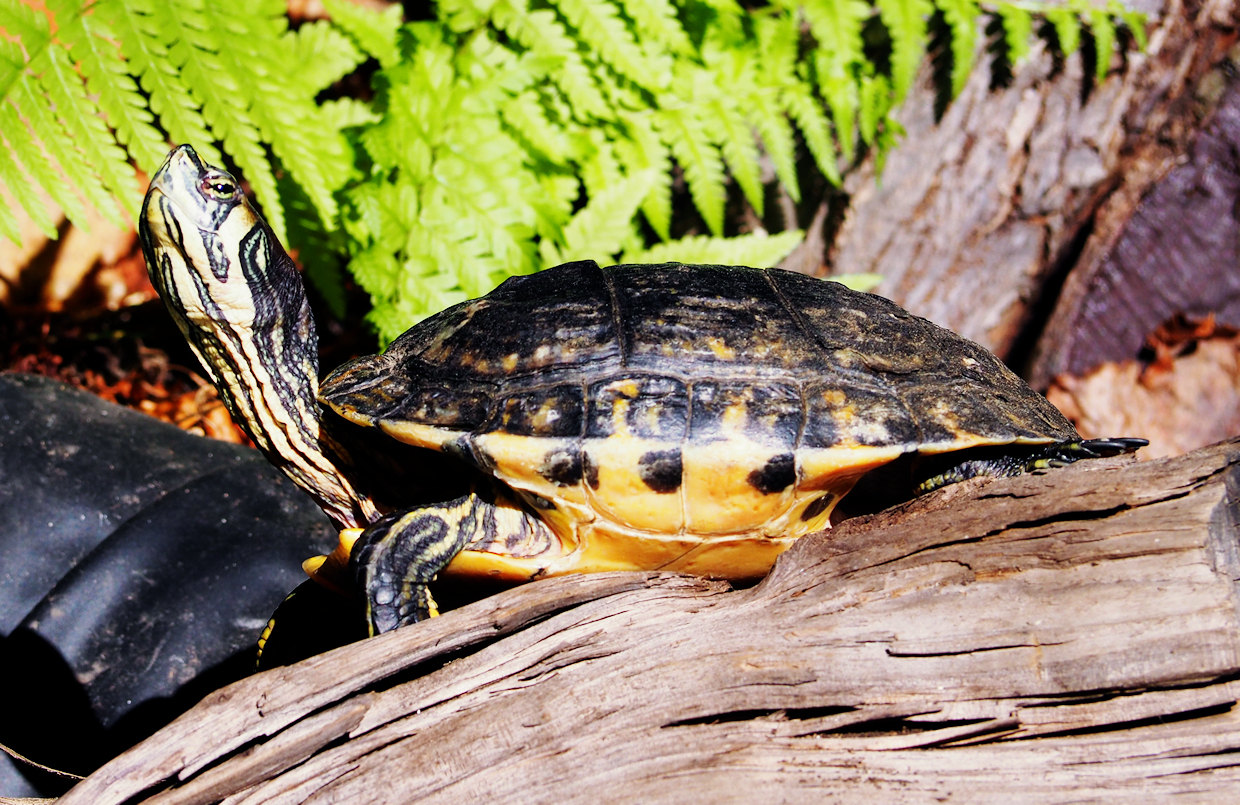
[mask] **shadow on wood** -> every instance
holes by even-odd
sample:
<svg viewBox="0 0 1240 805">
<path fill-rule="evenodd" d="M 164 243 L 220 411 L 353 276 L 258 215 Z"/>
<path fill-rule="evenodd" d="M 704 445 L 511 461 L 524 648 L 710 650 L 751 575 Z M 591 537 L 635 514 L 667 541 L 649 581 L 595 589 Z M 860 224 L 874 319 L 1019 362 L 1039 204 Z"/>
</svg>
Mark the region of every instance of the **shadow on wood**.
<svg viewBox="0 0 1240 805">
<path fill-rule="evenodd" d="M 71 791 L 61 803 L 191 803 L 469 801 L 749 801 L 827 795 L 836 800 L 921 801 L 949 796 L 1046 800 L 1124 792 L 1157 795 L 1233 791 L 1240 780 L 1240 719 L 1233 680 L 1240 669 L 1240 610 L 1237 605 L 1240 440 L 1156 463 L 1114 458 L 1021 478 L 972 481 L 801 540 L 758 587 L 734 592 L 724 584 L 665 574 L 628 573 L 554 579 L 518 588 L 418 625 L 258 675 L 222 689 L 150 739 L 112 761 Z"/>
</svg>

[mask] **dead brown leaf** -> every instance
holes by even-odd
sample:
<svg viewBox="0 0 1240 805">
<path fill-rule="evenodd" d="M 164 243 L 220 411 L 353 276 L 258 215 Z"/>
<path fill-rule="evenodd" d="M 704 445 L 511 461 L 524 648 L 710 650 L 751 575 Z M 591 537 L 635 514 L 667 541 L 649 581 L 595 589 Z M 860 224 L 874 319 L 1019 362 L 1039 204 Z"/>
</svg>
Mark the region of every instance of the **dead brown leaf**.
<svg viewBox="0 0 1240 805">
<path fill-rule="evenodd" d="M 1069 418 L 1085 438 L 1124 436 L 1149 438 L 1150 446 L 1138 454 L 1143 459 L 1180 455 L 1240 433 L 1240 337 L 1234 329 L 1216 325 L 1212 316 L 1201 322 L 1178 316 L 1158 328 L 1146 341 L 1154 356 L 1149 364 L 1134 360 L 1104 364 L 1083 377 L 1063 375 L 1054 379 L 1046 395 Z"/>
</svg>

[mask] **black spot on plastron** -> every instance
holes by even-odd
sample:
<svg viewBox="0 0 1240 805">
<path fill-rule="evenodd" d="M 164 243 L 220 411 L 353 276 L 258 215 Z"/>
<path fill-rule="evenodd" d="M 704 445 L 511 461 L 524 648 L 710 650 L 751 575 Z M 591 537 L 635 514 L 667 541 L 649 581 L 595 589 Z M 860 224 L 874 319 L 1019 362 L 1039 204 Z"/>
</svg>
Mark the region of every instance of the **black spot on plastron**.
<svg viewBox="0 0 1240 805">
<path fill-rule="evenodd" d="M 796 476 L 795 457 L 790 452 L 771 457 L 763 467 L 750 473 L 747 478 L 749 484 L 763 494 L 771 494 L 783 491 L 795 482 Z"/>
<path fill-rule="evenodd" d="M 538 469 L 539 474 L 545 479 L 561 487 L 575 486 L 583 479 L 583 465 L 581 452 L 575 448 L 551 450 L 547 453 Z M 595 474 L 597 479 L 597 469 Z"/>
<path fill-rule="evenodd" d="M 817 517 L 823 513 L 834 499 L 833 496 L 828 494 L 820 497 L 808 505 L 803 511 L 800 518 L 802 522 L 807 522 Z"/>
<path fill-rule="evenodd" d="M 582 451 L 582 465 L 585 480 L 591 489 L 596 490 L 599 488 L 599 467 L 593 460 L 591 456 L 587 451 Z"/>
<path fill-rule="evenodd" d="M 638 462 L 639 476 L 650 489 L 659 494 L 671 493 L 679 488 L 682 482 L 682 465 L 681 450 L 676 449 L 663 451 L 650 451 L 641 456 Z"/>
</svg>

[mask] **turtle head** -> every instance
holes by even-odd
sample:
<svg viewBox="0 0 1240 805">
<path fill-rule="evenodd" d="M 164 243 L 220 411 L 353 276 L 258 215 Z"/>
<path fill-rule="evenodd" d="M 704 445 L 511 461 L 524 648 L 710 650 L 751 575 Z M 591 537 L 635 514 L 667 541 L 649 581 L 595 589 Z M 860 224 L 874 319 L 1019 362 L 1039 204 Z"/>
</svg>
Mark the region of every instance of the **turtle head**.
<svg viewBox="0 0 1240 805">
<path fill-rule="evenodd" d="M 151 281 L 213 382 L 231 414 L 271 461 L 314 498 L 341 526 L 355 526 L 369 502 L 359 496 L 323 450 L 319 414 L 317 338 L 304 287 L 294 263 L 229 172 L 204 163 L 189 144 L 175 148 L 152 178 L 139 221 L 139 233 Z"/>
<path fill-rule="evenodd" d="M 297 269 L 268 226 L 249 202 L 236 179 L 227 172 L 204 163 L 190 145 L 182 145 L 173 150 L 151 181 L 139 221 L 140 236 L 151 280 L 179 324 L 184 318 L 197 327 L 247 328 L 268 332 L 293 325 L 294 335 L 313 366 L 310 374 L 317 379 L 316 341 L 313 323 Z"/>
</svg>

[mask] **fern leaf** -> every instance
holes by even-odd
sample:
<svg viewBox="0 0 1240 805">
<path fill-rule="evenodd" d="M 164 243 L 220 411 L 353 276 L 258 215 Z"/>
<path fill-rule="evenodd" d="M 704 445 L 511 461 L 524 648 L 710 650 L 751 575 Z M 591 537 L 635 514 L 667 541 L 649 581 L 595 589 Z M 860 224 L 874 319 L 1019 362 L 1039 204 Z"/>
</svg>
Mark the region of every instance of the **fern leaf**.
<svg viewBox="0 0 1240 805">
<path fill-rule="evenodd" d="M 953 98 L 962 91 L 973 68 L 977 37 L 977 22 L 980 12 L 975 0 L 936 0 L 937 6 L 943 11 L 944 17 L 951 30 L 952 69 L 951 74 L 952 94 Z"/>
<path fill-rule="evenodd" d="M 0 126 L 14 154 L 26 171 L 71 220 L 82 223 L 86 220 L 85 208 L 82 202 L 48 160 L 38 142 L 20 119 L 14 106 L 4 102 L 0 107 Z M 68 143 L 68 139 L 53 119 L 49 134 L 54 135 L 45 139 L 56 141 L 57 149 Z M 40 107 L 35 107 L 39 113 L 32 118 L 42 123 L 50 118 L 50 114 Z M 105 193 L 106 200 L 115 218 L 115 208 Z"/>
<path fill-rule="evenodd" d="M 56 239 L 58 235 L 55 223 L 43 203 L 34 190 L 35 186 L 21 171 L 7 146 L 0 141 L 0 183 L 7 187 L 10 193 L 25 210 L 32 221 L 47 238 Z M 20 243 L 15 221 L 9 238 L 15 243 Z"/>
<path fill-rule="evenodd" d="M 670 53 L 682 56 L 691 56 L 694 48 L 678 18 L 676 7 L 668 0 L 621 0 L 624 11 L 628 17 L 632 19 L 639 34 L 643 38 L 660 44 Z"/>
<path fill-rule="evenodd" d="M 719 150 L 713 143 L 706 126 L 690 105 L 670 108 L 664 107 L 656 114 L 655 121 L 662 140 L 668 147 L 682 169 L 696 207 L 713 234 L 722 234 L 724 209 L 726 198 L 723 163 Z"/>
<path fill-rule="evenodd" d="M 7 192 L 4 182 L 0 180 L 0 238 L 7 239 L 20 248 L 22 245 L 20 228 L 18 222 L 5 197 Z M 0 150 L 5 149 L 4 145 L 0 142 Z"/>
<path fill-rule="evenodd" d="M 876 0 L 881 19 L 888 30 L 892 43 L 891 64 L 891 78 L 895 104 L 903 100 L 916 77 L 925 49 L 927 21 L 934 8 L 930 0 Z"/>
<path fill-rule="evenodd" d="M 1090 29 L 1095 41 L 1095 76 L 1098 81 L 1104 80 L 1108 73 L 1116 36 L 1115 26 L 1108 11 L 1100 9 L 1089 8 L 1088 14 Z"/>
<path fill-rule="evenodd" d="M 73 138 L 76 145 L 110 192 L 124 201 L 126 209 L 135 219 L 140 196 L 136 177 L 125 153 L 116 143 L 112 133 L 97 115 L 95 106 L 88 100 L 84 84 L 63 47 L 53 43 L 39 57 L 32 61 L 31 68 L 40 74 L 40 84 L 56 107 L 58 119 Z M 100 210 L 107 215 L 112 205 L 108 204 Z"/>
<path fill-rule="evenodd" d="M 93 9 L 97 15 L 107 22 L 118 38 L 122 53 L 129 62 L 131 73 L 139 78 L 139 82 L 148 95 L 150 107 L 174 143 L 192 143 L 203 159 L 214 164 L 222 163 L 222 157 L 212 144 L 215 138 L 208 130 L 206 123 L 179 72 L 169 61 L 167 48 L 159 38 L 160 29 L 149 4 L 154 0 L 127 0 L 123 2 L 98 3 Z"/>
<path fill-rule="evenodd" d="M 1121 19 L 1132 34 L 1140 50 L 1144 51 L 1149 47 L 1145 29 L 1147 19 L 1145 14 L 1128 8 L 1119 0 L 1111 0 L 1107 6 L 1107 10 L 1113 15 Z"/>
<path fill-rule="evenodd" d="M 307 92 L 299 93 L 296 86 L 288 77 L 289 71 L 279 68 L 279 56 L 289 44 L 282 36 L 286 26 L 282 2 L 272 2 L 264 9 L 231 19 L 234 15 L 221 13 L 214 4 L 205 4 L 208 24 L 215 29 L 224 31 L 231 22 L 237 29 L 234 34 L 235 43 L 218 51 L 218 58 L 240 87 L 240 96 L 248 101 L 249 116 L 265 141 L 311 200 L 325 226 L 333 228 L 338 212 L 321 160 L 332 153 L 343 154 L 343 149 L 324 148 L 320 140 L 334 136 L 335 132 L 312 129 L 313 94 L 320 87 L 311 87 Z M 348 59 L 354 52 L 351 47 L 335 55 Z M 272 196 L 262 198 L 265 205 Z M 332 61 L 331 53 L 323 58 Z"/>
<path fill-rule="evenodd" d="M 824 281 L 830 281 L 839 283 L 852 290 L 863 292 L 868 292 L 877 287 L 884 279 L 883 275 L 875 273 L 845 273 L 828 276 Z"/>
<path fill-rule="evenodd" d="M 502 31 L 552 66 L 550 73 L 554 82 L 569 100 L 575 117 L 585 123 L 591 118 L 610 119 L 614 116 L 607 102 L 581 58 L 575 41 L 569 37 L 553 11 L 545 9 L 529 12 L 524 0 L 497 0 L 492 10 L 492 22 Z"/>
<path fill-rule="evenodd" d="M 783 107 L 777 103 L 777 98 L 768 93 L 759 91 L 745 99 L 746 113 L 760 133 L 765 149 L 771 157 L 777 175 L 791 198 L 797 202 L 801 201 L 795 161 L 795 147 L 792 129 L 785 115 Z"/>
<path fill-rule="evenodd" d="M 718 98 L 706 105 L 705 111 L 713 117 L 716 127 L 716 138 L 728 168 L 750 204 L 760 218 L 764 213 L 764 196 L 759 169 L 759 155 L 752 130 L 734 104 Z"/>
<path fill-rule="evenodd" d="M 647 221 L 658 236 L 665 241 L 670 239 L 671 207 L 671 158 L 669 150 L 659 137 L 653 126 L 651 112 L 625 114 L 622 118 L 626 136 L 618 137 L 615 143 L 615 148 L 627 175 L 634 175 L 642 171 L 653 171 L 653 175 L 657 177 L 650 191 L 641 204 L 641 210 Z"/>
<path fill-rule="evenodd" d="M 287 39 L 289 76 L 310 99 L 321 90 L 329 86 L 353 70 L 364 60 L 364 56 L 351 40 L 325 20 L 303 25 L 295 32 L 289 34 Z"/>
<path fill-rule="evenodd" d="M 1014 3 L 1006 2 L 1000 2 L 995 5 L 996 10 L 1002 21 L 1004 32 L 1004 37 L 1009 61 L 1014 64 L 1022 62 L 1026 59 L 1030 51 L 1030 43 L 1033 33 L 1033 18 L 1031 13 L 1026 9 Z"/>
<path fill-rule="evenodd" d="M 579 140 L 589 143 L 588 149 L 582 156 L 580 174 L 588 195 L 593 196 L 620 181 L 623 176 L 611 139 L 600 129 L 590 128 L 579 134 Z"/>
<path fill-rule="evenodd" d="M 343 250 L 341 244 L 333 242 L 333 233 L 323 224 L 316 209 L 300 186 L 285 172 L 277 181 L 282 203 L 287 213 L 289 242 L 295 245 L 294 257 L 304 268 L 306 277 L 338 318 L 345 316 L 346 297 L 340 255 Z"/>
<path fill-rule="evenodd" d="M 59 35 L 63 40 L 71 41 L 70 53 L 77 60 L 90 92 L 97 97 L 97 104 L 104 113 L 119 142 L 124 145 L 142 170 L 151 175 L 159 167 L 168 149 L 163 136 L 152 124 L 153 118 L 119 54 L 113 41 L 117 38 L 102 18 L 93 14 L 73 17 L 60 23 Z"/>
<path fill-rule="evenodd" d="M 15 42 L 0 38 L 0 98 L 6 97 L 13 83 L 25 72 L 26 60 L 19 45 Z"/>
<path fill-rule="evenodd" d="M 504 104 L 502 111 L 504 121 L 552 164 L 563 165 L 570 148 L 563 130 L 547 118 L 545 109 L 538 94 L 534 91 L 526 91 L 520 93 Z"/>
<path fill-rule="evenodd" d="M 343 0 L 322 0 L 332 22 L 353 38 L 363 51 L 376 58 L 382 67 L 387 68 L 394 66 L 400 61 L 400 53 L 397 44 L 397 32 L 401 23 L 402 7 L 398 4 L 393 4 L 380 13 L 361 8 Z"/>
<path fill-rule="evenodd" d="M 1080 24 L 1076 12 L 1065 8 L 1047 8 L 1044 13 L 1046 17 L 1054 26 L 1060 47 L 1065 56 L 1075 53 L 1080 48 Z"/>
<path fill-rule="evenodd" d="M 637 45 L 627 27 L 620 18 L 618 8 L 607 0 L 555 0 L 556 5 L 568 21 L 577 31 L 584 43 L 598 52 L 600 57 L 619 74 L 652 92 L 658 92 L 667 86 L 671 77 L 667 70 L 661 70 L 645 56 Z"/>
<path fill-rule="evenodd" d="M 863 77 L 861 88 L 860 130 L 863 141 L 869 146 L 876 143 L 881 124 L 885 121 L 894 101 L 891 85 L 885 75 Z"/>
<path fill-rule="evenodd" d="M 643 200 L 653 185 L 656 178 L 651 170 L 617 182 L 591 198 L 588 204 L 575 214 L 564 230 L 564 246 L 558 257 L 563 262 L 582 259 L 596 259 L 613 255 L 620 251 L 631 230 L 631 222 Z"/>
<path fill-rule="evenodd" d="M 657 263 L 676 262 L 690 264 L 734 265 L 761 268 L 774 266 L 802 241 L 803 233 L 797 229 L 771 235 L 761 231 L 731 238 L 696 236 L 656 245 L 649 249 L 624 255 L 624 261 L 632 263 Z"/>
<path fill-rule="evenodd" d="M 153 4 L 153 20 L 159 27 L 160 38 L 168 48 L 168 61 L 181 70 L 181 77 L 190 88 L 194 97 L 200 100 L 204 118 L 235 160 L 254 190 L 269 224 L 281 242 L 288 244 L 284 211 L 278 195 L 274 173 L 261 142 L 257 127 L 246 109 L 246 104 L 237 102 L 246 97 L 241 84 L 243 80 L 227 67 L 217 54 L 224 49 L 220 40 L 221 30 L 210 26 L 205 17 L 187 6 Z"/>
<path fill-rule="evenodd" d="M 815 58 L 819 86 L 834 118 L 841 146 L 847 159 L 852 160 L 855 119 L 857 106 L 857 90 L 855 74 L 858 65 L 864 63 L 862 25 L 870 14 L 870 4 L 856 0 L 811 0 L 804 5 L 805 14 L 818 45 Z"/>
<path fill-rule="evenodd" d="M 58 165 L 68 179 L 72 187 L 82 192 L 88 201 L 119 227 L 123 225 L 114 200 L 74 146 L 72 141 L 50 111 L 46 97 L 37 92 L 30 77 L 23 76 L 16 88 L 12 98 L 20 114 L 28 120 L 54 165 Z M 60 189 L 60 176 L 51 163 L 39 168 L 35 166 L 44 163 L 43 153 L 36 147 L 31 149 L 30 159 L 17 145 L 23 138 L 24 127 L 5 109 L 3 129 L 10 134 L 10 141 L 27 168 L 75 223 L 86 227 L 84 211 L 76 195 L 67 189 Z"/>
<path fill-rule="evenodd" d="M 806 144 L 823 174 L 832 184 L 838 186 L 843 182 L 837 166 L 837 153 L 832 143 L 829 125 L 820 105 L 806 84 L 799 82 L 786 90 L 783 99 L 789 114 L 796 122 L 804 137 Z"/>
<path fill-rule="evenodd" d="M 32 59 L 44 49 L 50 40 L 50 27 L 48 17 L 20 0 L 0 0 L 0 29 L 4 29 L 10 37 L 15 37 L 23 46 Z M 7 87 L 0 86 L 0 91 L 7 91 Z"/>
</svg>

